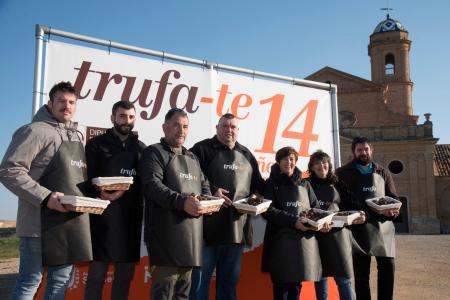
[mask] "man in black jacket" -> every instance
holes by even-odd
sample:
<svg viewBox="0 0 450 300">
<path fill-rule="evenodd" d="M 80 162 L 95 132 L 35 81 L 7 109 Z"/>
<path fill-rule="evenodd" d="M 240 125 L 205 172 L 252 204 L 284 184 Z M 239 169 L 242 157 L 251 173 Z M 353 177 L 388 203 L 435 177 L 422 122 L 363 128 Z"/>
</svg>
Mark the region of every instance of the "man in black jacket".
<svg viewBox="0 0 450 300">
<path fill-rule="evenodd" d="M 217 135 L 212 138 L 198 142 L 191 150 L 199 158 L 202 169 L 211 184 L 211 191 L 214 195 L 225 199 L 224 205 L 218 213 L 204 216 L 204 234 L 203 263 L 201 269 L 195 269 L 193 275 L 193 285 L 191 293 L 191 299 L 208 299 L 210 278 L 216 267 L 216 299 L 236 299 L 236 286 L 239 279 L 241 268 L 241 260 L 245 244 L 250 246 L 252 241 L 252 232 L 251 219 L 248 215 L 239 213 L 232 205 L 233 201 L 248 197 L 250 194 L 258 191 L 262 193 L 264 186 L 264 182 L 259 171 L 257 162 L 249 149 L 237 142 L 239 128 L 237 120 L 233 114 L 225 114 L 220 118 L 216 128 Z"/>
<path fill-rule="evenodd" d="M 144 235 L 150 259 L 152 280 L 151 299 L 188 299 L 191 286 L 191 276 L 192 268 L 200 266 L 202 258 L 202 239 L 203 225 L 201 204 L 195 195 L 202 194 L 210 195 L 209 185 L 201 170 L 199 162 L 195 155 L 183 147 L 188 132 L 189 122 L 187 114 L 181 109 L 173 108 L 166 114 L 163 126 L 164 136 L 159 143 L 151 145 L 145 149 L 140 162 L 140 173 L 142 177 L 145 200 L 145 228 Z"/>
<path fill-rule="evenodd" d="M 96 177 L 127 176 L 133 176 L 134 182 L 128 191 L 97 191 L 92 187 L 90 197 L 98 197 L 112 202 L 101 215 L 90 214 L 91 231 L 94 261 L 90 263 L 85 293 L 85 299 L 90 300 L 102 299 L 102 291 L 109 263 L 114 263 L 115 268 L 111 299 L 128 299 L 129 288 L 134 273 L 135 263 L 140 261 L 140 243 L 142 220 L 142 198 L 140 194 L 140 181 L 137 175 L 137 166 L 141 153 L 145 146 L 132 131 L 135 121 L 135 109 L 132 103 L 125 101 L 120 101 L 113 104 L 111 119 L 113 127 L 103 134 L 89 140 L 86 146 L 87 169 L 89 180 Z"/>
<path fill-rule="evenodd" d="M 357 299 L 371 300 L 369 280 L 371 257 L 376 256 L 378 271 L 378 299 L 383 300 L 393 299 L 394 277 L 395 237 L 395 228 L 392 220 L 399 215 L 399 209 L 390 209 L 379 212 L 372 211 L 366 203 L 366 199 L 386 196 L 398 198 L 393 180 L 389 172 L 380 165 L 372 161 L 372 146 L 369 140 L 363 137 L 356 137 L 352 143 L 352 152 L 354 160 L 336 170 L 339 180 L 350 189 L 352 197 L 342 197 L 342 207 L 347 210 L 364 210 L 366 214 L 366 222 L 362 224 L 356 224 L 351 226 L 352 233 L 354 238 L 353 260 L 355 283 L 355 288 Z"/>
</svg>

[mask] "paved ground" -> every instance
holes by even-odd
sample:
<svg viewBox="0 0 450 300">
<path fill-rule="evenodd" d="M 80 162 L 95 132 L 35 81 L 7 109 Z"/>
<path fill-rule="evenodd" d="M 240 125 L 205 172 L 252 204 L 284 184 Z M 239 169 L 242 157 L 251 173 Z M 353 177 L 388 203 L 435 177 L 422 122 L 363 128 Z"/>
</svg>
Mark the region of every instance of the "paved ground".
<svg viewBox="0 0 450 300">
<path fill-rule="evenodd" d="M 450 299 L 450 235 L 397 235 L 397 251 L 396 270 L 395 299 L 405 300 L 434 299 Z M 14 282 L 18 269 L 18 259 L 13 259 L 0 262 L 0 299 L 7 299 Z M 376 299 L 376 272 L 373 272 L 371 280 L 373 299 Z M 373 261 L 371 269 L 376 270 L 376 266 Z"/>
</svg>

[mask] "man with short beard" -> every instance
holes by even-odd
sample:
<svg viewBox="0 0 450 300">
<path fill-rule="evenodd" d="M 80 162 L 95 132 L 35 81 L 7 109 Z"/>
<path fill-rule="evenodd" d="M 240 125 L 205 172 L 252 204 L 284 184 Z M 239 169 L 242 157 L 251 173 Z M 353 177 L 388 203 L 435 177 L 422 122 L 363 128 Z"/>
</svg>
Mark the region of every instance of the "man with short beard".
<svg viewBox="0 0 450 300">
<path fill-rule="evenodd" d="M 394 280 L 395 234 L 395 228 L 392 220 L 399 215 L 399 209 L 384 210 L 381 214 L 370 209 L 364 200 L 375 197 L 388 196 L 394 198 L 398 198 L 394 183 L 390 173 L 380 165 L 372 161 L 373 148 L 369 140 L 364 137 L 355 137 L 352 143 L 353 160 L 335 171 L 342 183 L 348 187 L 351 193 L 351 197 L 342 197 L 343 210 L 364 210 L 368 219 L 365 223 L 352 225 L 351 228 L 354 240 L 353 261 L 356 295 L 357 299 L 371 300 L 369 280 L 371 257 L 375 256 L 378 269 L 378 299 L 383 300 L 393 299 Z"/>
<path fill-rule="evenodd" d="M 132 176 L 134 182 L 128 191 L 97 191 L 92 187 L 90 193 L 90 197 L 98 197 L 112 202 L 101 215 L 90 215 L 93 254 L 94 260 L 90 263 L 85 292 L 85 300 L 91 300 L 102 299 L 102 292 L 109 263 L 114 263 L 115 268 L 112 288 L 111 299 L 128 299 L 129 288 L 134 273 L 135 265 L 140 259 L 140 244 L 143 204 L 142 198 L 139 193 L 140 187 L 140 182 L 137 172 L 137 166 L 141 153 L 145 146 L 132 131 L 134 126 L 136 113 L 134 105 L 127 101 L 118 101 L 113 105 L 111 119 L 114 128 L 109 129 L 103 134 L 88 140 L 86 147 L 87 168 L 89 180 L 96 177 L 127 176 Z"/>
</svg>

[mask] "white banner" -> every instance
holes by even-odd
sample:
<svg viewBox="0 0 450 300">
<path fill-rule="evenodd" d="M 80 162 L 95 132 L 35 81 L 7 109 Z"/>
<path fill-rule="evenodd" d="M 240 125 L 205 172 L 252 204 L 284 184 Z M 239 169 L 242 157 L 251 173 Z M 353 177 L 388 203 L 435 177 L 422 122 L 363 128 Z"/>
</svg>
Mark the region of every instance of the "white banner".
<svg viewBox="0 0 450 300">
<path fill-rule="evenodd" d="M 172 107 L 183 108 L 189 113 L 190 128 L 185 147 L 189 148 L 196 142 L 213 136 L 218 119 L 224 113 L 231 112 L 239 118 L 240 133 L 238 141 L 250 149 L 258 161 L 262 175 L 268 178 L 275 153 L 282 146 L 292 146 L 299 151 L 300 157 L 298 165 L 303 172 L 307 169 L 308 155 L 320 148 L 334 157 L 332 126 L 331 96 L 329 91 L 299 86 L 284 82 L 207 69 L 201 67 L 165 61 L 158 59 L 128 55 L 54 41 L 49 41 L 46 46 L 44 85 L 44 93 L 48 93 L 54 84 L 61 81 L 71 81 L 80 92 L 75 120 L 87 127 L 87 135 L 91 136 L 102 131 L 95 128 L 111 128 L 110 118 L 112 105 L 119 100 L 127 100 L 135 103 L 137 117 L 135 129 L 139 134 L 141 140 L 148 145 L 158 142 L 163 133 L 161 126 L 166 112 Z M 261 226 L 255 226 L 255 247 L 262 242 L 263 233 Z"/>
</svg>

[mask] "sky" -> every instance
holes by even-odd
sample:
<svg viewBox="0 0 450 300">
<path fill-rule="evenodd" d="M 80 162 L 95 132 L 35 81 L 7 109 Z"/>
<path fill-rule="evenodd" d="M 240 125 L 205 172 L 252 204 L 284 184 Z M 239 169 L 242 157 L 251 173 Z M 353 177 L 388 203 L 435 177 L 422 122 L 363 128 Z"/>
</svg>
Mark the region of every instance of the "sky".
<svg viewBox="0 0 450 300">
<path fill-rule="evenodd" d="M 408 32 L 412 45 L 410 54 L 411 78 L 414 83 L 413 94 L 413 112 L 420 117 L 419 124 L 424 122 L 423 113 L 431 113 L 434 126 L 434 134 L 442 145 L 450 143 L 450 103 L 449 73 L 450 67 L 450 25 L 450 0 L 417 1 L 401 0 L 335 0 L 319 1 L 293 0 L 279 1 L 257 0 L 231 0 L 227 1 L 205 0 L 130 1 L 82 0 L 73 1 L 51 0 L 30 1 L 20 0 L 0 0 L 0 102 L 3 109 L 0 118 L 0 158 L 4 154 L 16 129 L 31 120 L 35 48 L 35 25 L 40 24 L 66 31 L 174 54 L 298 78 L 303 78 L 326 66 L 331 67 L 370 80 L 370 61 L 367 50 L 369 38 L 377 24 L 386 18 L 386 11 L 379 10 L 389 4 L 391 17 L 401 22 Z M 0 184 L 0 219 L 14 220 L 16 216 L 17 198 Z"/>
</svg>

